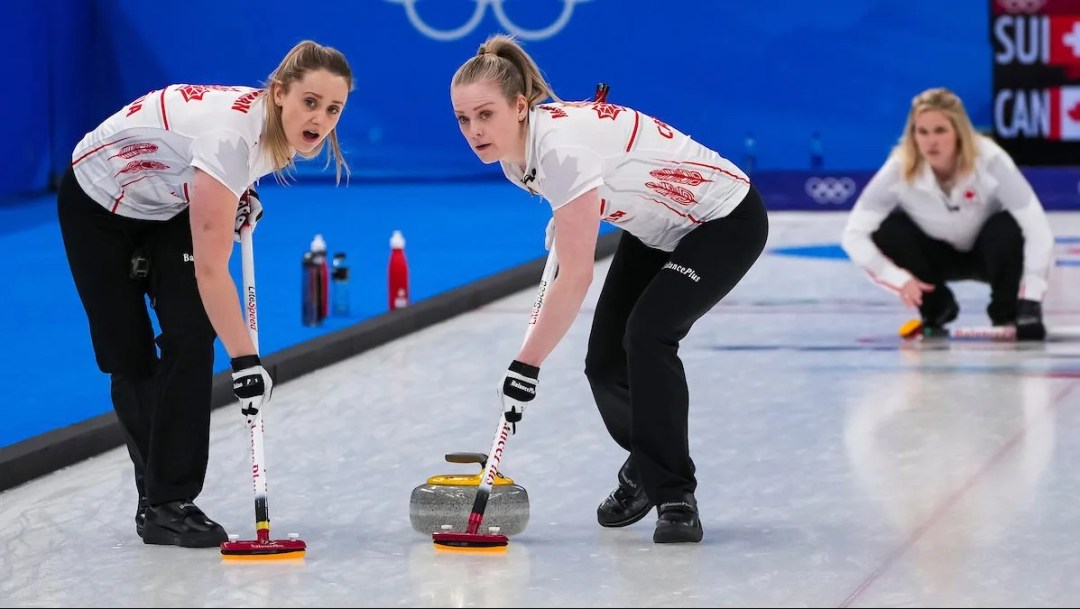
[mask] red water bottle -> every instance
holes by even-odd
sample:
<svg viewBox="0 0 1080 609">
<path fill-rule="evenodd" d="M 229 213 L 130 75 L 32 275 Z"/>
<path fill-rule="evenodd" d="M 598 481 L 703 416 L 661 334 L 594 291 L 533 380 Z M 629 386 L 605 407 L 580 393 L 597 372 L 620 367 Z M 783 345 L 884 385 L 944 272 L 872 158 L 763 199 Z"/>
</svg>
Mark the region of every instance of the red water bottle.
<svg viewBox="0 0 1080 609">
<path fill-rule="evenodd" d="M 311 251 L 313 255 L 313 263 L 317 267 L 318 283 L 316 290 L 317 304 L 317 317 L 320 324 L 328 315 L 329 311 L 329 271 L 327 259 L 327 246 L 322 234 L 316 234 L 311 244 Z"/>
<path fill-rule="evenodd" d="M 405 240 L 400 230 L 395 230 L 390 240 L 391 252 L 388 271 L 389 281 L 389 309 L 393 310 L 407 306 L 409 301 L 408 267 L 404 252 Z"/>
</svg>

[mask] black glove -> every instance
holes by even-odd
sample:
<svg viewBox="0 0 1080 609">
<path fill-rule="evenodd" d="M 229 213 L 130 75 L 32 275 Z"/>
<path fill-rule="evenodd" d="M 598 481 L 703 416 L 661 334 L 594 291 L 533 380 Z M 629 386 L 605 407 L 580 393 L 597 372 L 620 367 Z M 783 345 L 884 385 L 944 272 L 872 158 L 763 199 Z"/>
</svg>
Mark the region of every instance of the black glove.
<svg viewBox="0 0 1080 609">
<path fill-rule="evenodd" d="M 240 242 L 241 229 L 245 223 L 249 223 L 253 232 L 257 223 L 263 217 L 263 208 L 257 192 L 253 188 L 249 188 L 245 192 L 239 199 L 237 211 L 235 218 L 234 231 L 234 241 Z"/>
<path fill-rule="evenodd" d="M 1017 340 L 1027 340 L 1040 341 L 1046 339 L 1046 330 L 1042 320 L 1041 303 L 1037 301 L 1019 299 L 1017 305 L 1016 330 Z"/>
<path fill-rule="evenodd" d="M 260 358 L 256 355 L 239 356 L 231 360 L 232 368 L 233 390 L 241 405 L 241 413 L 246 416 L 255 416 L 261 408 L 268 404 L 271 396 L 273 384 L 271 377 L 261 363 Z"/>
<path fill-rule="evenodd" d="M 498 393 L 504 406 L 504 415 L 507 422 L 514 424 L 521 421 L 525 407 L 535 398 L 540 368 L 514 360 L 510 365 L 507 372 L 498 388 Z"/>
</svg>

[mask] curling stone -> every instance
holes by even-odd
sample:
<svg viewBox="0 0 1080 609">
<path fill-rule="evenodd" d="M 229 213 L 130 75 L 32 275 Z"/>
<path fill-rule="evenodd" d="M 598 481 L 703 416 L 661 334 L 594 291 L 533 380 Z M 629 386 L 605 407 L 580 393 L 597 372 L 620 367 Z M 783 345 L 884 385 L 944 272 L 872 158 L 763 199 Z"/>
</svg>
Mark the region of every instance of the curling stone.
<svg viewBox="0 0 1080 609">
<path fill-rule="evenodd" d="M 435 475 L 429 478 L 426 483 L 413 489 L 410 500 L 410 518 L 412 526 L 416 531 L 426 534 L 448 530 L 464 532 L 469 518 L 487 459 L 487 455 L 480 453 L 448 453 L 444 458 L 451 463 L 479 463 L 480 471 L 474 475 L 458 474 Z M 479 532 L 487 533 L 495 527 L 499 534 L 510 536 L 520 533 L 525 529 L 529 518 L 529 500 L 525 488 L 497 472 L 483 516 Z"/>
</svg>

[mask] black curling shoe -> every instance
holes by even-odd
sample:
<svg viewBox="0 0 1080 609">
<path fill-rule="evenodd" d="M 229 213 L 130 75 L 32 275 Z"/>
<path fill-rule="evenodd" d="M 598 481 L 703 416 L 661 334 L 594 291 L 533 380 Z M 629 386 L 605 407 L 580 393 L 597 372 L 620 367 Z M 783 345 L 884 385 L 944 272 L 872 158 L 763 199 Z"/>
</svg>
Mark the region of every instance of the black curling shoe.
<svg viewBox="0 0 1080 609">
<path fill-rule="evenodd" d="M 208 518 L 199 508 L 189 501 L 173 501 L 155 506 L 151 506 L 146 509 L 142 535 L 145 544 L 172 545 L 193 548 L 216 547 L 229 538 L 222 526 Z"/>
<path fill-rule="evenodd" d="M 654 543 L 671 543 L 700 542 L 703 537 L 703 531 L 698 514 L 696 501 L 693 495 L 687 495 L 683 500 L 674 502 L 665 502 L 659 505 L 658 510 L 659 515 L 653 537 Z"/>
</svg>

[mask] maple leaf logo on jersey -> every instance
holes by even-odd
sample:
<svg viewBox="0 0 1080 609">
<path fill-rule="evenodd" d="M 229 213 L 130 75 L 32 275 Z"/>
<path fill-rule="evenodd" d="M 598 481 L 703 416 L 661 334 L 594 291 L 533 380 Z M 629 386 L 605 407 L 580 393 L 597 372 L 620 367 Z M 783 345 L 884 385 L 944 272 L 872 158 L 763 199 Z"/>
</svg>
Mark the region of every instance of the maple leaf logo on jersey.
<svg viewBox="0 0 1080 609">
<path fill-rule="evenodd" d="M 182 85 L 178 90 L 186 102 L 194 100 L 202 100 L 207 91 L 238 91 L 240 90 L 232 86 L 214 85 Z"/>
<path fill-rule="evenodd" d="M 591 105 L 597 113 L 599 119 L 608 118 L 615 120 L 619 112 L 623 110 L 623 107 L 612 104 L 598 102 Z"/>
<path fill-rule="evenodd" d="M 208 89 L 206 87 L 198 85 L 185 85 L 178 89 L 184 99 L 185 103 L 194 100 L 201 100 Z"/>
<path fill-rule="evenodd" d="M 658 179 L 692 186 L 696 186 L 706 182 L 712 182 L 712 180 L 705 179 L 700 172 L 694 170 L 676 169 L 658 169 L 649 172 L 651 176 Z"/>
<path fill-rule="evenodd" d="M 663 181 L 658 183 L 652 182 L 646 182 L 645 186 L 681 205 L 689 205 L 696 202 L 696 198 L 692 192 L 680 186 Z"/>
</svg>

